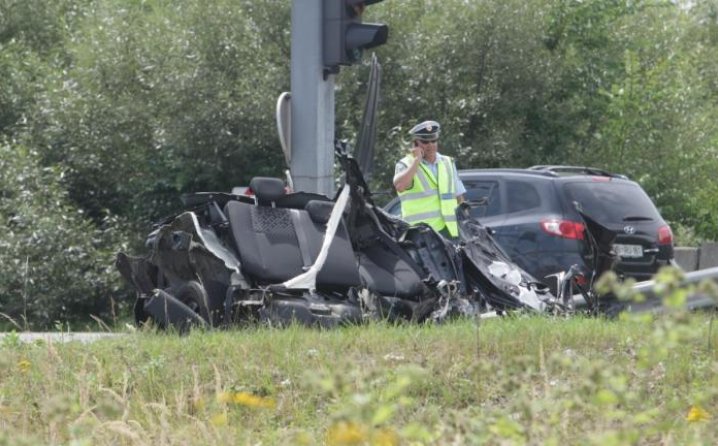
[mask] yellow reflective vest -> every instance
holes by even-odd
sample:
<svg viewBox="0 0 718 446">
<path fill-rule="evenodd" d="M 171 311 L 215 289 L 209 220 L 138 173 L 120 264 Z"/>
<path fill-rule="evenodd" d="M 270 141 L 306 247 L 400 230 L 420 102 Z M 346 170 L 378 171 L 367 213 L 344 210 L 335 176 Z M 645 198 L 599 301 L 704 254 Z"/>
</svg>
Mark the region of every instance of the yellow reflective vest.
<svg viewBox="0 0 718 446">
<path fill-rule="evenodd" d="M 458 229 L 455 214 L 457 204 L 456 195 L 456 181 L 454 177 L 453 158 L 442 155 L 438 157 L 437 176 L 424 163 L 420 163 L 410 188 L 398 193 L 401 202 L 402 218 L 410 224 L 422 222 L 429 224 L 434 230 L 441 231 L 445 226 L 452 237 L 458 237 Z M 410 167 L 414 160 L 413 155 L 408 155 L 400 161 Z"/>
</svg>

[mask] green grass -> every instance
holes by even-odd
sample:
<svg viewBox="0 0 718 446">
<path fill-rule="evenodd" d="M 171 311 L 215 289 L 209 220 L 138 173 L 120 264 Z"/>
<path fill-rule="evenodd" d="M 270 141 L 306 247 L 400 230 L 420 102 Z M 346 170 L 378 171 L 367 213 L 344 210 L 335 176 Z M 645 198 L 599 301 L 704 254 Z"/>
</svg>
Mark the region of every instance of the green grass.
<svg viewBox="0 0 718 446">
<path fill-rule="evenodd" d="M 595 444 L 713 444 L 718 438 L 718 425 L 702 418 L 715 414 L 718 400 L 718 335 L 712 331 L 709 316 L 678 313 L 657 319 L 636 318 L 613 321 L 580 318 L 562 319 L 519 317 L 431 326 L 375 324 L 324 331 L 298 327 L 191 333 L 183 337 L 146 331 L 88 344 L 22 344 L 9 337 L 0 345 L 0 444 L 139 444 Z"/>
</svg>

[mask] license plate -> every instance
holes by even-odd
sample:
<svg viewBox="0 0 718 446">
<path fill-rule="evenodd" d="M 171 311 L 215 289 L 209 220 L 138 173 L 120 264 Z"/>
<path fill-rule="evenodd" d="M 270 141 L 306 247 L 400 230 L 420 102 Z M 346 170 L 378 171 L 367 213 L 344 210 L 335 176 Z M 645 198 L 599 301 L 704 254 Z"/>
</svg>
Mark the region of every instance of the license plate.
<svg viewBox="0 0 718 446">
<path fill-rule="evenodd" d="M 613 244 L 615 253 L 620 257 L 625 258 L 638 258 L 643 257 L 643 249 L 641 245 Z"/>
</svg>

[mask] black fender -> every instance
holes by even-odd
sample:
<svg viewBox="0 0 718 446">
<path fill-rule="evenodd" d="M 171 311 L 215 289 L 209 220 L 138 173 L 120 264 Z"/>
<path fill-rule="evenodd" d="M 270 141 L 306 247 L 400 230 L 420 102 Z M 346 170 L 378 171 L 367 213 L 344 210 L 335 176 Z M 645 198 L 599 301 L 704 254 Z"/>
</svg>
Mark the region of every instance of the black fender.
<svg viewBox="0 0 718 446">
<path fill-rule="evenodd" d="M 181 333 L 186 333 L 192 327 L 208 327 L 207 322 L 197 313 L 188 306 L 169 293 L 163 290 L 155 289 L 152 295 L 148 298 L 143 298 L 142 308 L 144 315 L 149 316 L 159 327 L 164 329 L 173 328 L 177 330 Z"/>
</svg>

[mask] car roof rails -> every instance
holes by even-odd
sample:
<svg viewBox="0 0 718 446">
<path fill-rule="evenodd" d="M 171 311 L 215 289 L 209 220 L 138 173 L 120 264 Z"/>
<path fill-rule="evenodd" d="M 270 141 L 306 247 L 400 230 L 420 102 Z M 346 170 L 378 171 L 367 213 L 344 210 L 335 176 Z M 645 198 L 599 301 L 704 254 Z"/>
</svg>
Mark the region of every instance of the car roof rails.
<svg viewBox="0 0 718 446">
<path fill-rule="evenodd" d="M 577 174 L 601 176 L 624 179 L 629 179 L 626 175 L 609 172 L 605 170 L 593 167 L 579 166 L 549 165 L 536 165 L 528 168 L 528 170 L 548 172 L 551 172 L 557 175 L 565 174 Z"/>
<path fill-rule="evenodd" d="M 542 171 L 540 170 L 530 171 L 524 168 L 475 168 L 471 169 L 461 169 L 460 172 L 465 173 L 483 172 L 498 173 L 509 173 L 538 175 L 548 177 L 554 177 L 557 175 L 549 171 Z"/>
</svg>

